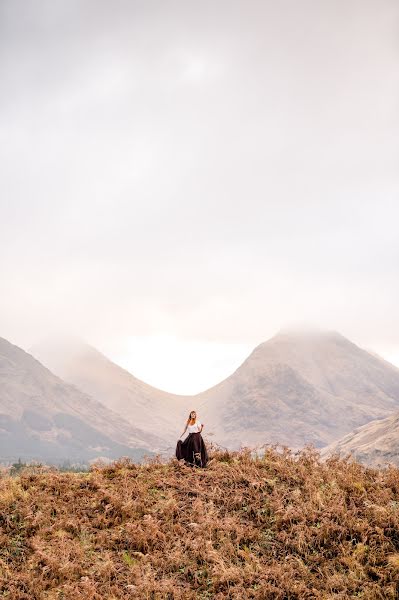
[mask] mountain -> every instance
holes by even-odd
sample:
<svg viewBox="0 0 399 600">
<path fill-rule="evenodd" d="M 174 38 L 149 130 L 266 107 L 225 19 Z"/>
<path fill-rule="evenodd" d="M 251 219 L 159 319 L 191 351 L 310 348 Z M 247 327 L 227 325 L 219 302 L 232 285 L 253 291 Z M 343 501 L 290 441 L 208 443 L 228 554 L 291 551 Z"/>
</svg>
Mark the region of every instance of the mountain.
<svg viewBox="0 0 399 600">
<path fill-rule="evenodd" d="M 232 447 L 242 444 L 251 445 L 267 442 L 285 444 L 291 447 L 298 447 L 311 442 L 317 447 L 322 447 L 355 428 L 377 418 L 386 417 L 399 407 L 399 369 L 363 350 L 338 333 L 334 332 L 280 332 L 268 341 L 258 346 L 236 372 L 218 385 L 200 395 L 197 399 L 208 419 L 217 424 L 215 435 L 224 443 Z"/>
<path fill-rule="evenodd" d="M 361 427 L 356 429 L 336 442 L 333 443 L 323 449 L 321 454 L 324 459 L 334 454 L 338 454 L 342 456 L 350 455 L 359 462 L 371 466 L 380 468 L 390 463 L 399 466 L 399 412 L 396 412 L 388 418 L 373 421 Z"/>
<path fill-rule="evenodd" d="M 71 339 L 47 342 L 36 346 L 32 349 L 34 355 L 58 375 L 120 415 L 136 427 L 155 434 L 167 440 L 167 444 L 173 449 L 177 438 L 182 432 L 184 426 L 183 422 L 191 408 L 188 397 L 171 394 L 148 385 L 124 369 L 114 363 L 101 353 L 91 346 L 79 340 Z"/>
<path fill-rule="evenodd" d="M 201 413 L 215 425 L 215 436 L 228 447 L 276 442 L 296 448 L 310 442 L 317 447 L 323 447 L 357 427 L 377 418 L 386 417 L 399 407 L 399 369 L 360 348 L 338 333 L 334 332 L 282 332 L 258 346 L 243 364 L 225 381 L 197 396 L 197 406 L 201 406 Z"/>
<path fill-rule="evenodd" d="M 399 406 L 399 370 L 385 361 L 360 348 L 336 332 L 300 332 L 284 331 L 257 347 L 238 369 L 229 377 L 217 385 L 195 396 L 179 396 L 167 393 L 145 384 L 89 346 L 75 343 L 54 345 L 43 345 L 34 349 L 34 353 L 55 372 L 142 429 L 166 436 L 172 449 L 190 409 L 196 409 L 205 425 L 204 435 L 211 434 L 214 441 L 229 448 L 270 443 L 280 443 L 296 448 L 308 443 L 323 447 L 369 421 L 391 415 Z"/>
<path fill-rule="evenodd" d="M 135 428 L 97 401 L 58 378 L 32 356 L 0 337 L 0 460 L 4 461 L 19 458 L 26 460 L 35 459 L 54 463 L 58 463 L 65 460 L 83 462 L 100 457 L 116 458 L 123 455 L 138 459 L 148 453 L 149 447 L 158 448 L 163 442 L 158 437 Z"/>
</svg>

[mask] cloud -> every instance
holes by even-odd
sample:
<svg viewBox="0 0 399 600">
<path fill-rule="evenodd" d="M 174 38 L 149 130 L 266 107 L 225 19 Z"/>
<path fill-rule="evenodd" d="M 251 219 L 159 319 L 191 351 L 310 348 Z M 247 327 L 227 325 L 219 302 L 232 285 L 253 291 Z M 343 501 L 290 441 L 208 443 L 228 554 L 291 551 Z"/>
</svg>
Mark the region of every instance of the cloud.
<svg viewBox="0 0 399 600">
<path fill-rule="evenodd" d="M 286 322 L 307 320 L 340 330 L 365 345 L 391 348 L 399 338 L 394 300 L 398 295 L 398 207 L 399 83 L 397 31 L 399 11 L 396 1 L 300 2 L 167 2 L 39 1 L 28 5 L 2 0 L 0 20 L 0 73 L 3 91 L 0 99 L 1 169 L 0 333 L 26 346 L 42 335 L 63 327 L 109 347 L 119 339 L 165 333 L 191 339 L 244 344 L 260 342 Z"/>
</svg>

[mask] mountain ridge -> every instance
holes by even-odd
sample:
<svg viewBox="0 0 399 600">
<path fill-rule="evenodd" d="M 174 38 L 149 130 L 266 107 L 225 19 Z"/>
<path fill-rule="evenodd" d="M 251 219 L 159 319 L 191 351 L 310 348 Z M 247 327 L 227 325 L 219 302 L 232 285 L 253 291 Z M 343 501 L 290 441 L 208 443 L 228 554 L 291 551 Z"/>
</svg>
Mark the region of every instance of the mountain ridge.
<svg viewBox="0 0 399 600">
<path fill-rule="evenodd" d="M 113 459 L 122 454 L 138 458 L 149 452 L 151 447 L 156 447 L 163 442 L 155 436 L 145 433 L 125 422 L 121 416 L 110 411 L 103 405 L 55 375 L 36 358 L 17 346 L 0 337 L 0 446 L 2 459 L 22 458 L 27 459 L 57 460 L 72 458 L 86 460 L 111 453 Z"/>
<path fill-rule="evenodd" d="M 72 353 L 68 364 L 64 359 L 62 376 L 101 401 L 144 429 L 150 427 L 164 429 L 171 449 L 181 431 L 189 410 L 196 409 L 205 425 L 204 433 L 226 447 L 235 449 L 242 445 L 257 445 L 277 442 L 296 447 L 311 443 L 320 448 L 329 444 L 358 427 L 374 419 L 387 417 L 399 408 L 399 369 L 361 348 L 336 331 L 295 332 L 282 330 L 270 339 L 258 345 L 232 374 L 217 384 L 198 394 L 187 396 L 168 393 L 148 385 L 91 347 L 90 352 Z M 54 353 L 50 349 L 46 355 L 54 360 Z"/>
<path fill-rule="evenodd" d="M 185 401 L 187 396 L 171 394 L 152 386 L 137 378 L 128 371 L 115 363 L 102 353 L 89 344 L 81 342 L 67 348 L 61 360 L 58 355 L 62 349 L 52 346 L 34 346 L 31 351 L 45 362 L 51 362 L 51 368 L 64 379 L 91 396 L 96 398 L 108 408 L 113 411 L 124 416 L 132 424 L 147 431 L 154 430 L 158 432 L 159 438 L 164 436 L 169 444 L 176 438 L 176 411 Z"/>
</svg>

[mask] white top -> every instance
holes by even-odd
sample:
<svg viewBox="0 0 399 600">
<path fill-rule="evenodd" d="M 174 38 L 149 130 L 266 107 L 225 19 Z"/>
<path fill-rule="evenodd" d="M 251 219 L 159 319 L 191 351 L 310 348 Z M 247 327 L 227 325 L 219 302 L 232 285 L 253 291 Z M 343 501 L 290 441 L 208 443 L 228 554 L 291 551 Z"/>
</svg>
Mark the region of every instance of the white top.
<svg viewBox="0 0 399 600">
<path fill-rule="evenodd" d="M 201 422 L 199 421 L 195 421 L 197 422 L 193 425 L 188 425 L 187 428 L 188 433 L 196 433 L 201 431 Z"/>
</svg>

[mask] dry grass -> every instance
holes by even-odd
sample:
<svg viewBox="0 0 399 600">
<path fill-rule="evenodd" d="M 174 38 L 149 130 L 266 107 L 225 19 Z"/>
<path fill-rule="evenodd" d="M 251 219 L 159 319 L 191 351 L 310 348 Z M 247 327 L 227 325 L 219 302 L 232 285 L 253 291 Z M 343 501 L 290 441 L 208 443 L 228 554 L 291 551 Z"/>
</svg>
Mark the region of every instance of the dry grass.
<svg viewBox="0 0 399 600">
<path fill-rule="evenodd" d="M 137 465 L 124 461 L 83 474 L 27 471 L 17 478 L 3 477 L 0 482 L 0 596 L 14 600 L 57 599 L 69 600 L 166 599 L 327 599 L 334 598 L 391 599 L 399 597 L 399 470 L 395 468 L 378 471 L 335 457 L 322 464 L 317 452 L 310 447 L 295 455 L 286 448 L 269 447 L 263 458 L 252 458 L 249 452 L 233 453 L 215 452 L 207 470 L 195 470 L 173 461 Z"/>
</svg>

